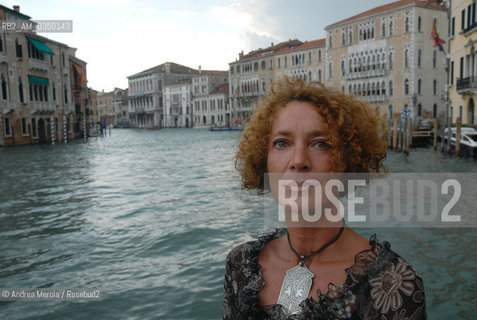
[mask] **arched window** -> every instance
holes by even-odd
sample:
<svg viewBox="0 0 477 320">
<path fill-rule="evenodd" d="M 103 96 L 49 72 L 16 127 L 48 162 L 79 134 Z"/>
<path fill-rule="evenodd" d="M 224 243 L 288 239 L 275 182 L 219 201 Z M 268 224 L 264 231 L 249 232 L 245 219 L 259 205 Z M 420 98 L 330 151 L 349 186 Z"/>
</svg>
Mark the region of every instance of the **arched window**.
<svg viewBox="0 0 477 320">
<path fill-rule="evenodd" d="M 422 92 L 422 79 L 418 79 L 418 94 L 421 94 Z"/>
<path fill-rule="evenodd" d="M 392 70 L 394 66 L 394 55 L 392 51 L 389 54 L 389 70 Z"/>
<path fill-rule="evenodd" d="M 420 102 L 418 105 L 418 111 L 417 109 L 418 116 L 422 116 L 422 105 Z"/>
<path fill-rule="evenodd" d="M 404 81 L 404 93 L 405 95 L 409 95 L 409 80 L 406 78 Z"/>
<path fill-rule="evenodd" d="M 389 119 L 393 119 L 393 107 L 394 106 L 390 105 L 388 107 L 388 113 Z"/>
<path fill-rule="evenodd" d="M 421 63 L 422 51 L 421 49 L 418 49 L 418 54 L 417 61 L 418 67 L 421 67 Z"/>
<path fill-rule="evenodd" d="M 410 25 L 410 21 L 409 16 L 406 16 L 405 19 L 405 32 L 408 33 L 410 28 L 409 23 Z"/>
<path fill-rule="evenodd" d="M 24 101 L 23 84 L 21 77 L 19 77 L 18 80 L 18 89 L 20 102 L 23 103 Z"/>
<path fill-rule="evenodd" d="M 386 90 L 385 81 L 382 81 L 381 86 L 382 91 L 382 95 L 386 96 L 384 95 L 386 95 Z"/>
<path fill-rule="evenodd" d="M 422 20 L 420 15 L 418 18 L 418 31 L 421 32 L 422 30 Z"/>
<path fill-rule="evenodd" d="M 329 65 L 329 78 L 333 77 L 332 76 L 332 62 L 330 62 Z"/>
<path fill-rule="evenodd" d="M 4 76 L 2 73 L 1 78 L 1 82 L 2 98 L 3 100 L 7 100 L 7 84 Z"/>
<path fill-rule="evenodd" d="M 391 79 L 389 82 L 389 96 L 393 96 L 393 82 Z"/>
<path fill-rule="evenodd" d="M 437 104 L 434 104 L 433 107 L 433 118 L 437 118 Z M 472 122 L 473 124 L 473 121 Z"/>
<path fill-rule="evenodd" d="M 437 60 L 437 53 L 435 49 L 433 52 L 433 68 L 436 68 Z"/>
<path fill-rule="evenodd" d="M 341 62 L 341 75 L 344 76 L 345 76 L 345 62 L 343 59 Z"/>
<path fill-rule="evenodd" d="M 436 95 L 437 93 L 437 81 L 435 78 L 433 81 L 433 94 Z"/>
</svg>

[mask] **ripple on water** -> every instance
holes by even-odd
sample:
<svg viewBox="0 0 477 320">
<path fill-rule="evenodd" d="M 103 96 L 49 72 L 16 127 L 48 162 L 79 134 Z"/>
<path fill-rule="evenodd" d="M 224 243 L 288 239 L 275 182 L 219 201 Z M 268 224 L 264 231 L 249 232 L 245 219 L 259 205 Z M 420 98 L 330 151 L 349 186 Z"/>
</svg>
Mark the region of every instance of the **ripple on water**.
<svg viewBox="0 0 477 320">
<path fill-rule="evenodd" d="M 101 302 L 73 303 L 66 302 L 14 303 L 0 305 L 0 318 L 19 319 L 71 319 L 100 317 L 138 319 L 217 319 L 221 317 L 224 263 L 225 256 L 232 247 L 250 239 L 268 228 L 263 213 L 267 208 L 262 197 L 241 190 L 239 177 L 234 168 L 234 156 L 240 132 L 211 132 L 204 130 L 164 130 L 157 131 L 137 130 L 112 130 L 112 136 L 58 145 L 0 149 L 0 280 L 4 287 L 77 287 L 102 288 L 104 297 Z M 448 230 L 442 229 L 399 229 L 373 230 L 364 228 L 358 231 L 366 236 L 376 232 L 379 239 L 391 241 L 394 249 L 414 265 L 424 278 L 430 318 L 456 318 L 469 319 L 476 313 L 477 271 L 476 235 L 473 229 Z M 476 171 L 476 164 L 470 159 L 456 159 L 422 148 L 406 157 L 392 152 L 388 155 L 387 166 L 392 171 Z"/>
</svg>

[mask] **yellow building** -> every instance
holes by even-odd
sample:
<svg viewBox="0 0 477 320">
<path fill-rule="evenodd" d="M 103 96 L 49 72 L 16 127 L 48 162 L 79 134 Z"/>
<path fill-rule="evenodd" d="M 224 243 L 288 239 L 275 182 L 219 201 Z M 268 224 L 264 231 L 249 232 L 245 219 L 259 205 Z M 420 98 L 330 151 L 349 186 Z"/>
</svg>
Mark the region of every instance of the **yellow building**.
<svg viewBox="0 0 477 320">
<path fill-rule="evenodd" d="M 256 109 L 264 95 L 271 87 L 272 81 L 278 81 L 285 76 L 299 78 L 308 81 L 324 81 L 325 39 L 321 39 L 304 42 L 294 39 L 274 45 L 273 42 L 269 48 L 254 50 L 245 55 L 242 53 L 239 54 L 239 59 L 229 64 L 229 79 L 230 101 L 232 126 L 243 125 L 248 119 L 251 113 Z"/>
<path fill-rule="evenodd" d="M 86 120 L 84 99 L 87 95 L 86 81 L 86 63 L 75 57 L 76 49 L 44 37 L 30 30 L 26 31 L 14 31 L 10 32 L 1 30 L 0 35 L 0 146 L 10 146 L 24 144 L 66 142 L 73 138 L 77 138 L 83 134 L 83 124 Z M 20 7 L 15 5 L 13 9 L 0 5 L 0 20 L 8 22 L 35 26 L 30 17 L 20 12 Z"/>
<path fill-rule="evenodd" d="M 445 56 L 438 48 L 433 46 L 431 34 L 433 23 L 435 23 L 438 33 L 442 36 L 447 34 L 447 8 L 439 1 L 402 0 L 374 8 L 338 22 L 326 27 L 326 84 L 348 93 L 356 95 L 380 109 L 382 114 L 389 118 L 400 115 L 405 108 L 413 119 L 444 117 L 446 108 L 444 100 L 446 83 Z"/>
<path fill-rule="evenodd" d="M 450 23 L 449 31 L 450 35 L 449 44 L 449 97 L 450 113 L 452 116 L 452 121 L 455 122 L 457 117 L 461 117 L 462 123 L 475 124 L 475 103 L 477 91 L 477 59 L 475 50 L 477 40 L 476 5 L 475 0 L 467 0 L 455 1 L 450 1 L 449 12 Z"/>
</svg>

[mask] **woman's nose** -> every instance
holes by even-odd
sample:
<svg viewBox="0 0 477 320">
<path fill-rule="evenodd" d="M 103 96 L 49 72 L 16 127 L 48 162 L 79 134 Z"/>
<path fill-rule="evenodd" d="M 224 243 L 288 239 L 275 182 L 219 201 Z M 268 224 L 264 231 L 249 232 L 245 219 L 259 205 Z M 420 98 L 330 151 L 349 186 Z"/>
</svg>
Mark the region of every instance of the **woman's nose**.
<svg viewBox="0 0 477 320">
<path fill-rule="evenodd" d="M 292 171 L 296 171 L 300 172 L 305 171 L 309 171 L 311 168 L 311 164 L 308 153 L 307 152 L 306 147 L 297 145 L 295 145 L 291 161 L 290 168 Z"/>
</svg>

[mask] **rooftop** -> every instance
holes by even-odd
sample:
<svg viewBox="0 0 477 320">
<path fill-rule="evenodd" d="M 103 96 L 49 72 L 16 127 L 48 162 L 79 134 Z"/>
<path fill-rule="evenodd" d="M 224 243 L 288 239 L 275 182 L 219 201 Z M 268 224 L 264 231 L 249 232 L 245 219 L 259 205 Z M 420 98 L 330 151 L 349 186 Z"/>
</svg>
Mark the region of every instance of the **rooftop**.
<svg viewBox="0 0 477 320">
<path fill-rule="evenodd" d="M 412 5 L 416 5 L 420 7 L 432 8 L 434 9 L 447 10 L 444 2 L 437 0 L 402 0 L 380 6 L 374 8 L 345 19 L 332 24 L 324 28 L 327 29 L 348 22 L 371 16 L 393 10 L 399 8 Z"/>
<path fill-rule="evenodd" d="M 128 76 L 128 78 L 138 76 L 144 74 L 157 72 L 158 73 L 173 73 L 192 74 L 196 74 L 199 72 L 198 71 L 189 67 L 185 66 L 172 62 L 166 62 L 159 65 L 149 69 L 147 69 L 138 73 Z"/>
</svg>

